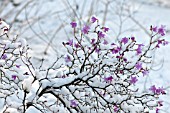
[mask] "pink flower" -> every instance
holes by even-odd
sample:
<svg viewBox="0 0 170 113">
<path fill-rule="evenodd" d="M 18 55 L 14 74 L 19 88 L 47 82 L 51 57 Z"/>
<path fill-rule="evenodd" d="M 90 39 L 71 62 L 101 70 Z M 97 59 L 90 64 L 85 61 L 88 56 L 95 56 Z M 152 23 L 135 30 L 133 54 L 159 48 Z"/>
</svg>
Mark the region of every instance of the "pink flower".
<svg viewBox="0 0 170 113">
<path fill-rule="evenodd" d="M 82 31 L 84 34 L 88 34 L 88 32 L 90 28 L 90 27 L 86 25 L 85 24 L 82 30 Z"/>
<path fill-rule="evenodd" d="M 158 95 L 162 94 L 166 94 L 164 90 L 165 89 L 158 87 L 160 88 L 156 88 L 154 84 L 153 86 L 150 86 L 152 87 L 148 89 L 153 92 L 153 93 Z"/>
<path fill-rule="evenodd" d="M 147 70 L 142 70 L 143 76 L 150 74 L 149 73 L 149 71 Z"/>
<path fill-rule="evenodd" d="M 105 36 L 105 34 L 104 34 L 100 31 L 99 30 L 98 37 L 100 38 L 104 38 Z"/>
<path fill-rule="evenodd" d="M 166 31 L 165 28 L 165 26 L 164 25 L 160 25 L 162 26 L 158 29 L 158 33 L 162 35 L 160 36 L 164 36 Z"/>
<path fill-rule="evenodd" d="M 105 27 L 103 27 L 104 32 L 108 32 L 109 30 L 109 28 Z"/>
<path fill-rule="evenodd" d="M 77 48 L 79 48 L 81 46 L 77 43 L 76 43 L 73 45 Z"/>
<path fill-rule="evenodd" d="M 91 39 L 91 44 L 94 44 L 95 43 L 95 39 Z"/>
<path fill-rule="evenodd" d="M 21 65 L 16 65 L 17 68 L 20 68 Z"/>
<path fill-rule="evenodd" d="M 116 48 L 111 49 L 112 54 L 114 54 L 118 53 L 121 49 L 120 47 L 116 47 Z"/>
<path fill-rule="evenodd" d="M 135 69 L 141 70 L 142 68 L 142 63 L 138 62 L 137 62 L 135 66 L 137 68 Z"/>
<path fill-rule="evenodd" d="M 157 108 L 156 109 L 156 113 L 159 113 L 159 110 L 161 109 Z"/>
<path fill-rule="evenodd" d="M 166 25 L 161 25 L 161 27 L 159 28 L 156 26 L 152 28 L 152 32 L 153 31 L 161 35 L 162 36 L 164 36 L 166 31 L 165 26 Z"/>
<path fill-rule="evenodd" d="M 131 40 L 134 41 L 135 41 L 135 37 L 131 37 Z"/>
<path fill-rule="evenodd" d="M 142 52 L 142 46 L 145 46 L 142 44 L 138 44 L 138 48 L 136 49 L 137 55 L 141 54 Z"/>
<path fill-rule="evenodd" d="M 70 40 L 65 44 L 71 46 L 73 45 L 73 39 Z"/>
<path fill-rule="evenodd" d="M 115 105 L 114 108 L 114 112 L 117 112 L 118 110 L 119 109 L 117 105 Z"/>
<path fill-rule="evenodd" d="M 161 106 L 163 106 L 163 101 L 158 101 L 158 105 Z"/>
<path fill-rule="evenodd" d="M 152 86 L 148 89 L 154 93 L 156 92 L 156 88 L 155 85 Z"/>
<path fill-rule="evenodd" d="M 103 44 L 106 45 L 108 44 L 108 41 L 104 40 Z"/>
<path fill-rule="evenodd" d="M 72 27 L 72 28 L 76 28 L 77 24 L 76 22 L 72 22 L 70 23 Z"/>
<path fill-rule="evenodd" d="M 91 19 L 91 22 L 94 23 L 98 20 L 97 18 L 93 16 Z"/>
<path fill-rule="evenodd" d="M 18 75 L 12 75 L 13 80 L 16 80 L 17 76 Z"/>
<path fill-rule="evenodd" d="M 78 105 L 75 100 L 71 100 L 70 103 L 72 107 L 77 107 Z"/>
<path fill-rule="evenodd" d="M 131 76 L 130 84 L 131 82 L 131 84 L 135 84 L 138 80 L 137 77 L 135 77 Z"/>
<path fill-rule="evenodd" d="M 68 54 L 65 58 L 65 59 L 66 62 L 70 62 L 71 60 L 70 56 Z"/>
<path fill-rule="evenodd" d="M 128 38 L 124 37 L 123 39 L 122 37 L 121 43 L 125 43 L 124 44 L 128 43 Z"/>
<path fill-rule="evenodd" d="M 157 26 L 156 26 L 151 29 L 155 32 L 159 31 L 158 30 Z"/>
<path fill-rule="evenodd" d="M 111 76 L 107 77 L 105 77 L 104 80 L 106 83 L 111 83 L 113 79 L 113 77 Z"/>
<path fill-rule="evenodd" d="M 98 49 L 97 47 L 95 50 L 96 53 L 99 53 L 100 51 L 99 47 Z"/>
<path fill-rule="evenodd" d="M 5 55 L 4 53 L 1 58 L 1 59 L 5 60 L 7 57 L 6 53 Z"/>
</svg>

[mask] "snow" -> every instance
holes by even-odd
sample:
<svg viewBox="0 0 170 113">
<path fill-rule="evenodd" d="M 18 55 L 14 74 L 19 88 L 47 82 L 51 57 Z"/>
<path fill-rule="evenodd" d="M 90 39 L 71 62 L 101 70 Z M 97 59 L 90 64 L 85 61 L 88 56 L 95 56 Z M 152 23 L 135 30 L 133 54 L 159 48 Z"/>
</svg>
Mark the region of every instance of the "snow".
<svg viewBox="0 0 170 113">
<path fill-rule="evenodd" d="M 143 0 L 132 0 L 128 4 L 132 3 L 134 5 L 133 9 L 137 9 L 138 13 L 137 13 L 133 16 L 142 23 L 142 24 L 145 28 L 149 28 L 150 25 L 156 25 L 163 24 L 167 25 L 168 30 L 169 28 L 169 17 L 167 16 L 169 13 L 169 9 L 162 6 L 168 6 L 170 4 L 168 0 L 153 0 L 149 1 Z M 167 87 L 167 91 L 169 92 L 169 72 L 169 46 L 165 47 L 163 47 L 160 51 L 158 50 L 153 56 L 154 52 L 152 52 L 149 54 L 155 58 L 154 62 L 158 65 L 152 67 L 153 70 L 158 70 L 156 71 L 151 71 L 149 74 L 148 79 L 148 83 L 146 84 L 147 88 L 152 84 L 162 85 Z M 48 86 L 52 86 L 59 87 L 65 84 L 67 84 L 73 81 L 77 78 L 82 78 L 83 76 L 83 80 L 85 80 L 89 77 L 94 75 L 89 74 L 87 77 L 87 73 L 80 73 L 80 67 L 76 68 L 75 69 L 76 73 L 80 74 L 79 76 L 75 77 L 71 77 L 61 78 L 60 77 L 64 74 L 64 72 L 60 70 L 56 72 L 55 70 L 50 70 L 50 75 L 54 77 L 55 75 L 59 78 L 53 79 L 48 80 L 36 81 L 36 84 L 32 85 L 30 84 L 32 83 L 34 78 L 30 75 L 29 77 L 25 79 L 25 77 L 21 76 L 22 72 L 19 72 L 18 76 L 22 81 L 24 78 L 23 85 L 23 89 L 24 89 L 31 93 L 29 95 L 27 100 L 32 101 L 34 96 L 37 90 L 36 88 L 34 92 L 31 92 L 33 87 L 39 86 L 39 84 L 41 84 L 43 89 L 44 88 Z M 30 44 L 33 49 L 34 53 L 32 53 L 33 58 L 38 59 L 45 58 L 49 58 L 47 57 L 51 58 L 45 62 L 44 67 L 48 67 L 46 66 L 49 65 L 51 61 L 54 61 L 55 56 L 57 55 L 52 53 L 55 53 L 53 48 L 49 48 L 48 54 L 50 56 L 45 56 L 43 55 L 43 51 L 46 46 L 46 43 L 39 41 L 41 39 L 31 39 L 33 40 L 28 40 L 28 45 Z M 56 39 L 55 38 L 51 45 L 55 45 L 54 48 L 56 49 L 60 49 L 57 51 L 63 52 L 65 51 L 59 43 L 63 41 L 63 37 L 66 38 L 66 33 L 64 33 L 60 32 Z M 135 35 L 136 38 L 142 42 L 146 42 L 147 35 L 143 35 L 143 31 L 139 31 L 131 32 L 131 31 L 127 33 L 123 33 L 119 38 L 123 35 L 128 34 L 127 36 L 131 35 Z M 7 41 L 2 43 L 6 43 L 6 48 L 12 48 L 17 47 L 21 43 L 22 46 L 26 46 L 27 44 L 25 39 L 24 38 L 28 36 L 28 35 L 21 35 L 21 39 L 20 37 L 18 41 L 20 43 L 12 45 Z M 106 18 L 109 20 L 106 24 L 108 26 L 112 28 L 116 31 L 117 31 L 116 25 L 111 24 L 117 19 L 112 17 L 110 13 L 107 14 L 110 15 Z M 55 7 L 57 6 L 53 3 L 41 4 L 42 0 L 39 4 L 44 5 L 41 7 L 46 7 L 50 5 L 49 10 L 53 9 L 57 11 L 62 7 Z M 44 28 L 53 29 L 56 27 L 57 22 L 45 21 L 46 22 L 45 27 L 42 25 Z M 35 73 L 35 76 L 36 74 L 38 80 L 39 80 L 45 77 L 45 73 L 39 73 L 39 72 L 38 68 Z M 168 95 L 167 97 L 162 97 L 162 98 L 165 102 L 165 106 L 163 109 L 167 108 L 167 112 L 169 109 L 168 105 L 170 104 L 166 103 L 169 99 Z M 136 55 L 131 55 L 127 54 L 127 59 L 130 59 L 130 61 L 137 61 L 138 57 L 132 57 Z M 28 113 L 34 113 L 34 112 L 38 113 L 39 111 L 33 107 L 30 107 L 27 112 Z M 89 85 L 100 86 L 104 86 L 98 82 L 97 83 L 98 79 L 97 77 L 92 81 L 97 81 L 93 83 L 95 84 L 91 84 Z M 67 88 L 62 86 L 61 91 L 64 94 L 68 94 L 69 92 Z M 124 26 L 123 29 L 126 29 L 132 25 L 131 22 L 128 21 Z M 106 64 L 116 61 L 114 58 L 110 60 L 106 60 L 102 61 Z M 163 67 L 159 70 L 158 71 L 160 62 L 162 62 L 162 59 L 164 59 L 164 63 Z M 104 20 L 102 19 L 103 15 L 99 14 L 94 15 L 99 18 L 100 22 Z M 102 11 L 103 5 L 99 4 L 100 5 L 98 9 L 96 8 L 96 12 Z M 116 33 L 113 34 L 115 35 L 110 36 L 108 40 L 113 41 L 111 40 L 115 40 L 115 37 Z M 88 15 L 84 14 L 83 17 L 83 21 L 87 20 L 88 19 Z M 66 18 L 63 16 L 63 20 L 69 23 L 71 19 L 67 18 L 64 20 Z M 138 87 L 143 87 L 144 80 L 142 80 L 138 82 L 141 83 Z M 14 3 L 18 4 L 22 2 L 22 0 L 14 0 Z M 130 68 L 135 65 L 135 62 L 131 63 L 127 66 Z M 79 92 L 77 90 L 75 93 L 76 97 L 80 96 Z M 73 92 L 75 90 L 74 86 L 70 86 L 70 88 Z M 2 21 L 2 25 L 7 27 L 8 28 L 10 27 L 3 22 Z M 68 63 L 67 71 L 66 74 L 68 71 L 68 66 L 69 68 L 72 64 L 72 63 Z M 0 64 L 4 64 L 5 60 L 0 60 Z M 63 109 L 58 112 L 64 113 L 62 112 L 66 112 L 63 107 Z M 108 47 L 111 48 L 108 46 L 102 46 L 103 50 L 104 49 Z M 46 41 L 50 38 L 43 36 Z M 96 73 L 99 69 L 100 68 L 96 68 L 94 73 Z M 56 18 L 49 16 L 52 20 L 56 19 Z M 69 51 L 73 54 L 74 54 L 72 50 L 70 48 Z M 120 100 L 118 99 L 123 97 L 115 97 L 115 99 Z M 16 112 L 13 108 L 10 112 Z M 161 3 L 160 5 L 156 2 L 154 1 L 158 1 Z M 149 6 L 147 3 L 152 4 L 154 5 Z M 45 9 L 42 9 L 41 13 L 44 12 Z M 36 30 L 39 31 L 38 27 L 35 27 Z M 168 32 L 166 37 L 170 36 Z M 111 98 L 106 96 L 107 100 Z M 112 29 L 109 33 L 113 33 Z M 29 31 L 29 35 L 33 33 Z M 85 51 L 89 51 L 86 47 Z M 39 65 L 35 63 L 37 68 Z M 93 96 L 95 94 L 91 93 L 89 93 Z M 104 111 L 109 113 L 111 111 L 107 110 L 109 111 Z M 141 3 L 146 3 L 146 4 L 141 5 Z M 126 109 L 133 109 L 133 107 L 129 108 Z M 79 55 L 81 56 L 84 54 L 82 53 Z M 142 106 L 139 106 L 139 107 L 135 109 L 138 109 Z M 83 108 L 88 110 L 90 108 Z M 87 6 L 85 10 L 88 10 Z M 94 62 L 94 60 L 93 60 L 89 62 Z M 72 73 L 75 70 L 71 70 Z M 3 34 L 2 31 L 1 29 L 1 34 Z M 49 36 L 52 34 L 51 31 Z M 57 1 L 58 2 L 60 3 L 57 4 L 63 4 Z M 82 62 L 84 61 L 81 58 Z M 7 77 L 10 78 L 10 75 Z M 25 15 L 21 16 L 25 17 Z M 138 29 L 138 27 L 134 28 Z M 88 41 L 87 44 L 84 45 L 88 45 Z M 3 87 L 3 85 L 0 86 L 1 87 Z M 109 89 L 107 90 L 111 90 L 111 88 Z M 82 3 L 78 4 L 81 5 Z M 68 30 L 67 27 L 66 30 Z M 24 68 L 21 69 L 24 70 Z M 88 91 L 91 92 L 91 90 Z M 111 102 L 113 98 L 112 97 Z M 98 111 L 101 112 L 103 111 Z"/>
</svg>

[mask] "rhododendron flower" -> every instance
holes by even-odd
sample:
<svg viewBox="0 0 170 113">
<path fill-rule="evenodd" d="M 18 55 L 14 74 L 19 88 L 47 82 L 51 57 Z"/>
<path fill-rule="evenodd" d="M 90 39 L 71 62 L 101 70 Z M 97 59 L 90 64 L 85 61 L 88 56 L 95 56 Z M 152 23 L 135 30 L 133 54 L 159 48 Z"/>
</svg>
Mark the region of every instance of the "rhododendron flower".
<svg viewBox="0 0 170 113">
<path fill-rule="evenodd" d="M 114 54 L 118 53 L 121 49 L 120 47 L 116 47 L 116 48 L 111 49 L 112 54 Z"/>
<path fill-rule="evenodd" d="M 73 39 L 70 40 L 65 44 L 71 46 L 73 45 Z"/>
<path fill-rule="evenodd" d="M 99 47 L 98 49 L 97 47 L 95 50 L 96 53 L 99 53 L 100 51 Z"/>
<path fill-rule="evenodd" d="M 159 110 L 161 109 L 157 108 L 156 109 L 156 113 L 159 113 Z"/>
<path fill-rule="evenodd" d="M 118 110 L 119 109 L 117 105 L 115 105 L 114 108 L 114 112 L 117 112 Z"/>
<path fill-rule="evenodd" d="M 70 62 L 71 60 L 70 56 L 68 54 L 65 58 L 65 59 L 66 62 Z"/>
<path fill-rule="evenodd" d="M 164 36 L 165 34 L 165 30 L 166 32 L 165 28 L 164 24 L 163 26 L 162 24 L 160 28 L 158 28 L 158 33 L 162 35 L 160 36 Z"/>
<path fill-rule="evenodd" d="M 142 70 L 143 76 L 150 74 L 149 73 L 149 71 L 147 70 Z"/>
<path fill-rule="evenodd" d="M 21 65 L 16 65 L 17 68 L 20 68 Z"/>
<path fill-rule="evenodd" d="M 77 24 L 76 22 L 72 22 L 70 23 L 72 27 L 72 28 L 76 28 Z"/>
<path fill-rule="evenodd" d="M 142 44 L 138 44 L 138 48 L 136 49 L 137 55 L 141 54 L 142 52 L 142 46 L 145 46 Z"/>
<path fill-rule="evenodd" d="M 77 48 L 79 48 L 81 46 L 77 43 L 76 43 L 73 45 Z"/>
<path fill-rule="evenodd" d="M 110 83 L 112 82 L 113 78 L 112 76 L 108 76 L 110 77 L 105 77 L 104 80 L 105 82 Z"/>
<path fill-rule="evenodd" d="M 166 94 L 163 88 L 157 88 L 156 90 L 156 94 L 159 94 L 157 95 L 162 94 Z"/>
<path fill-rule="evenodd" d="M 150 86 L 152 87 L 148 89 L 153 92 L 153 93 L 158 95 L 162 94 L 166 94 L 164 90 L 165 89 L 158 87 L 160 88 L 156 88 L 154 84 L 153 86 Z"/>
<path fill-rule="evenodd" d="M 91 44 L 94 44 L 95 43 L 95 39 L 91 39 Z"/>
<path fill-rule="evenodd" d="M 16 80 L 17 75 L 16 77 L 16 75 L 12 75 L 13 80 Z"/>
<path fill-rule="evenodd" d="M 131 40 L 134 41 L 135 41 L 135 37 L 131 37 Z"/>
<path fill-rule="evenodd" d="M 152 86 L 148 89 L 154 93 L 156 92 L 156 88 L 155 85 Z"/>
<path fill-rule="evenodd" d="M 164 46 L 169 44 L 169 42 L 168 41 L 164 41 L 163 44 Z"/>
<path fill-rule="evenodd" d="M 156 26 L 151 29 L 155 32 L 159 31 L 158 30 L 158 27 Z"/>
<path fill-rule="evenodd" d="M 98 37 L 100 38 L 104 38 L 105 36 L 105 34 L 104 34 L 100 31 L 99 30 Z"/>
<path fill-rule="evenodd" d="M 138 80 L 137 77 L 135 77 L 131 76 L 130 84 L 131 82 L 131 84 L 135 84 Z"/>
<path fill-rule="evenodd" d="M 77 107 L 78 105 L 75 100 L 71 100 L 70 103 L 72 107 Z"/>
<path fill-rule="evenodd" d="M 125 58 L 123 58 L 124 62 L 127 62 L 127 59 Z"/>
<path fill-rule="evenodd" d="M 162 36 L 164 36 L 166 31 L 164 24 L 163 26 L 162 24 L 160 28 L 159 28 L 156 26 L 152 28 L 153 31 L 161 35 Z"/>
<path fill-rule="evenodd" d="M 161 106 L 163 106 L 163 101 L 158 101 L 158 105 Z"/>
<path fill-rule="evenodd" d="M 104 40 L 103 44 L 106 45 L 108 44 L 108 41 Z"/>
<path fill-rule="evenodd" d="M 91 22 L 94 23 L 98 20 L 97 18 L 93 16 L 91 19 Z"/>
<path fill-rule="evenodd" d="M 142 68 L 142 63 L 141 62 L 137 62 L 135 66 L 137 68 L 135 69 L 141 70 Z"/>
<path fill-rule="evenodd" d="M 8 57 L 7 56 L 6 54 L 3 54 L 1 58 L 4 60 Z"/>
<path fill-rule="evenodd" d="M 84 34 L 88 34 L 88 32 L 90 28 L 90 27 L 86 25 L 85 24 L 82 30 L 82 31 Z"/>
<path fill-rule="evenodd" d="M 104 32 L 108 32 L 109 30 L 109 28 L 105 27 L 103 27 Z"/>
<path fill-rule="evenodd" d="M 123 39 L 122 37 L 121 43 L 125 43 L 124 44 L 128 43 L 128 38 L 124 37 Z"/>
</svg>

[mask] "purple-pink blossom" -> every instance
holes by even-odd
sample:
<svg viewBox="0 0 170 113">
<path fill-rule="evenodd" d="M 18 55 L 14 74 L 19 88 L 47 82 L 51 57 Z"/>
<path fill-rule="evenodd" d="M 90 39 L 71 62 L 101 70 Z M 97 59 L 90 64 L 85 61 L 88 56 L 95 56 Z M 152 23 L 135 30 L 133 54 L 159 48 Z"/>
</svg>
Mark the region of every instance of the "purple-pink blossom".
<svg viewBox="0 0 170 113">
<path fill-rule="evenodd" d="M 105 77 L 104 80 L 105 82 L 110 83 L 112 82 L 113 78 L 112 76 L 108 76 L 110 77 Z"/>
<path fill-rule="evenodd" d="M 161 35 L 162 36 L 164 36 L 166 31 L 165 26 L 166 25 L 160 25 L 162 26 L 158 28 L 156 25 L 154 28 L 153 26 L 152 31 L 157 33 Z"/>
<path fill-rule="evenodd" d="M 135 84 L 138 80 L 137 77 L 135 77 L 131 76 L 130 84 L 131 82 L 131 84 Z"/>
<path fill-rule="evenodd" d="M 81 46 L 77 43 L 75 43 L 74 46 L 75 48 L 79 48 Z"/>
<path fill-rule="evenodd" d="M 68 54 L 65 58 L 65 62 L 70 62 L 71 60 L 70 56 Z"/>
<path fill-rule="evenodd" d="M 158 30 L 158 27 L 156 26 L 151 29 L 155 32 L 159 31 Z"/>
<path fill-rule="evenodd" d="M 158 33 L 162 36 L 164 36 L 166 31 L 165 28 L 164 24 L 163 26 L 162 24 L 160 28 L 158 28 Z"/>
<path fill-rule="evenodd" d="M 170 44 L 169 43 L 169 42 L 164 40 L 158 40 L 157 43 L 156 47 L 159 48 L 160 48 L 161 43 L 163 46 Z"/>
<path fill-rule="evenodd" d="M 138 44 L 138 48 L 136 49 L 137 55 L 141 54 L 142 52 L 142 46 L 145 46 L 142 44 Z"/>
<path fill-rule="evenodd" d="M 114 108 L 114 112 L 118 112 L 119 109 L 117 105 L 115 105 Z"/>
<path fill-rule="evenodd" d="M 82 31 L 84 34 L 88 34 L 90 27 L 86 25 L 85 24 L 82 30 Z"/>
<path fill-rule="evenodd" d="M 147 70 L 142 70 L 143 77 L 144 76 L 149 74 L 149 71 Z"/>
<path fill-rule="evenodd" d="M 18 75 L 12 75 L 12 79 L 15 80 L 16 80 L 17 76 Z"/>
<path fill-rule="evenodd" d="M 125 43 L 124 44 L 128 43 L 128 38 L 124 37 L 123 39 L 122 37 L 121 43 Z"/>
<path fill-rule="evenodd" d="M 103 27 L 104 32 L 108 32 L 109 30 L 109 28 L 105 27 Z"/>
<path fill-rule="evenodd" d="M 168 41 L 164 41 L 163 44 L 164 46 L 169 44 L 169 42 Z"/>
<path fill-rule="evenodd" d="M 106 45 L 108 44 L 108 41 L 106 40 L 104 40 L 103 44 Z"/>
<path fill-rule="evenodd" d="M 21 65 L 16 65 L 17 68 L 20 68 Z"/>
<path fill-rule="evenodd" d="M 72 39 L 68 40 L 69 41 L 65 44 L 71 46 L 73 45 L 73 39 Z"/>
<path fill-rule="evenodd" d="M 4 53 L 1 57 L 1 59 L 5 60 L 7 57 L 6 53 L 5 55 Z"/>
<path fill-rule="evenodd" d="M 135 37 L 131 37 L 131 40 L 134 41 L 135 41 Z"/>
<path fill-rule="evenodd" d="M 112 54 L 114 54 L 118 53 L 121 49 L 120 47 L 116 47 L 116 48 L 111 49 Z"/>
<path fill-rule="evenodd" d="M 77 24 L 76 22 L 72 22 L 70 23 L 72 27 L 72 28 L 76 28 Z"/>
<path fill-rule="evenodd" d="M 105 34 L 104 34 L 100 31 L 99 30 L 98 37 L 100 38 L 104 38 L 105 36 Z"/>
<path fill-rule="evenodd" d="M 163 106 L 163 101 L 158 101 L 158 105 L 161 106 Z"/>
<path fill-rule="evenodd" d="M 156 113 L 159 113 L 159 110 L 161 109 L 157 108 L 156 109 Z"/>
<path fill-rule="evenodd" d="M 154 93 L 156 92 L 156 88 L 155 85 L 152 86 L 148 89 Z"/>
<path fill-rule="evenodd" d="M 95 50 L 96 53 L 99 53 L 100 51 L 99 47 L 98 49 L 97 47 Z"/>
<path fill-rule="evenodd" d="M 91 39 L 91 44 L 94 44 L 95 43 L 95 39 Z"/>
<path fill-rule="evenodd" d="M 166 94 L 164 90 L 165 89 L 158 87 L 160 88 L 156 88 L 155 85 L 152 86 L 148 89 L 153 92 L 153 93 L 158 95 L 162 94 Z"/>
<path fill-rule="evenodd" d="M 141 62 L 137 62 L 135 65 L 136 69 L 141 70 L 142 68 L 142 63 Z"/>
<path fill-rule="evenodd" d="M 78 105 L 76 101 L 75 100 L 71 100 L 70 103 L 71 107 L 77 107 Z"/>
<path fill-rule="evenodd" d="M 91 22 L 94 23 L 98 20 L 97 18 L 93 16 L 91 19 Z"/>
</svg>

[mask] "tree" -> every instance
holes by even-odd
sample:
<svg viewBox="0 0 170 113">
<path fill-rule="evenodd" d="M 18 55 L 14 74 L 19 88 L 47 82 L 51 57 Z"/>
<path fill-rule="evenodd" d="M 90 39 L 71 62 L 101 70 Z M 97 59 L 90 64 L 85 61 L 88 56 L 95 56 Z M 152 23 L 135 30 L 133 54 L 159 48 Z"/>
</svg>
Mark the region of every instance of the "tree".
<svg viewBox="0 0 170 113">
<path fill-rule="evenodd" d="M 125 37 L 115 42 L 110 41 L 106 38 L 109 37 L 106 32 L 109 32 L 109 28 L 100 25 L 99 21 L 96 17 L 92 17 L 89 23 L 87 23 L 80 29 L 75 21 L 70 23 L 73 30 L 73 34 L 74 38 L 62 43 L 67 50 L 67 53 L 56 58 L 56 59 L 51 65 L 47 65 L 45 70 L 41 66 L 37 68 L 32 64 L 29 49 L 24 39 L 19 39 L 16 37 L 10 37 L 6 34 L 10 27 L 5 24 L 0 24 L 6 27 L 2 27 L 1 50 L 1 80 L 0 95 L 3 108 L 2 112 L 16 113 L 20 112 L 24 113 L 29 112 L 40 112 L 44 113 L 47 112 L 56 113 L 61 112 L 80 113 L 78 112 L 87 113 L 106 113 L 139 113 L 143 112 L 147 113 L 150 110 L 154 109 L 157 113 L 162 105 L 162 101 L 158 100 L 159 96 L 166 94 L 164 88 L 155 85 L 151 86 L 146 92 L 141 92 L 141 91 L 137 84 L 139 77 L 144 76 L 142 77 L 148 76 L 152 61 L 152 52 L 159 48 L 169 43 L 166 40 L 162 38 L 165 34 L 165 26 L 157 27 L 150 26 L 150 40 L 147 44 L 138 43 L 137 38 L 133 37 Z M 43 59 L 41 64 L 43 66 Z M 3 20 L 1 23 L 5 23 Z"/>
</svg>

